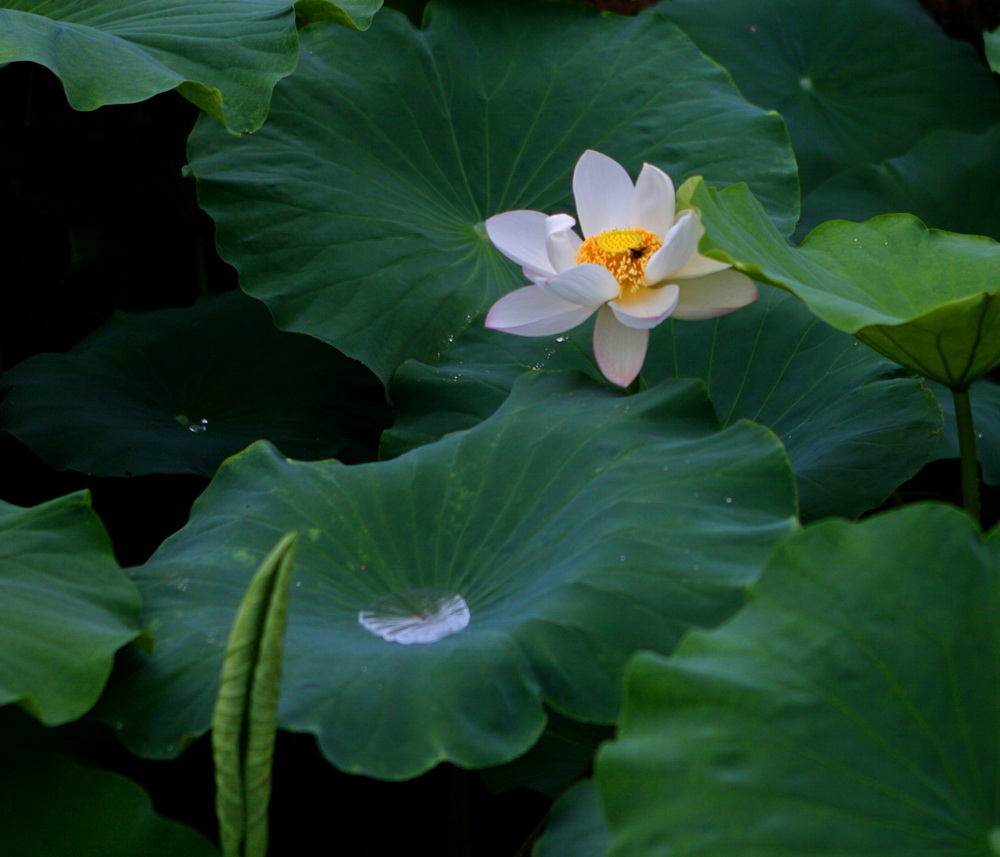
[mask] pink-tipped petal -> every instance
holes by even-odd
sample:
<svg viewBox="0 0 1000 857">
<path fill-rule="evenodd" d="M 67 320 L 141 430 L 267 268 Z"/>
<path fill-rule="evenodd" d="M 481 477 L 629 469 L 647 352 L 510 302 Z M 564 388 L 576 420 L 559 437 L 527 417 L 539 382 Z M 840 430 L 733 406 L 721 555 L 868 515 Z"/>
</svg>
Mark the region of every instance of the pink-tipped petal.
<svg viewBox="0 0 1000 857">
<path fill-rule="evenodd" d="M 753 280 L 741 273 L 730 269 L 695 279 L 687 279 L 679 281 L 680 291 L 679 301 L 673 313 L 674 318 L 684 320 L 701 320 L 724 315 L 755 302 L 758 297 L 757 287 Z"/>
<path fill-rule="evenodd" d="M 619 164 L 609 157 L 592 150 L 586 150 L 578 161 L 573 175 L 573 189 L 578 218 L 585 238 L 607 230 L 630 227 L 629 218 L 634 187 L 627 171 Z"/>
<path fill-rule="evenodd" d="M 649 334 L 648 329 L 636 329 L 627 327 L 619 323 L 610 309 L 606 306 L 599 311 L 595 324 L 593 344 L 596 361 L 601 371 L 608 380 L 622 387 L 627 387 L 638 375 L 643 364 L 648 344 Z"/>
<path fill-rule="evenodd" d="M 572 230 L 576 222 L 574 218 L 566 214 L 557 214 L 546 218 L 546 247 L 551 266 L 557 272 L 561 272 L 573 267 L 577 264 L 576 255 L 583 240 Z"/>
<path fill-rule="evenodd" d="M 618 297 L 620 290 L 619 284 L 613 275 L 601 265 L 587 263 L 578 265 L 555 276 L 538 282 L 538 287 L 551 295 L 581 306 L 596 307 Z"/>
<path fill-rule="evenodd" d="M 509 293 L 496 302 L 488 312 L 485 322 L 487 328 L 522 336 L 546 336 L 564 332 L 582 323 L 593 313 L 596 307 L 581 307 L 545 292 L 535 286 L 528 286 Z"/>
<path fill-rule="evenodd" d="M 678 285 L 672 284 L 657 288 L 648 288 L 622 299 L 612 301 L 608 304 L 618 321 L 624 326 L 635 329 L 649 329 L 658 325 L 673 313 L 678 303 L 680 292 Z"/>
<path fill-rule="evenodd" d="M 658 168 L 647 163 L 643 168 L 636 182 L 635 191 L 632 198 L 629 224 L 654 233 L 662 241 L 674 222 L 675 208 L 675 193 L 673 184 L 669 176 Z"/>
<path fill-rule="evenodd" d="M 485 228 L 490 239 L 500 252 L 520 266 L 551 275 L 556 273 L 551 264 L 546 247 L 546 215 L 542 212 L 527 210 L 515 210 L 494 215 L 485 221 Z"/>
<path fill-rule="evenodd" d="M 646 285 L 654 285 L 672 277 L 674 273 L 683 267 L 693 253 L 697 251 L 699 222 L 693 212 L 685 211 L 667 233 L 662 247 L 651 256 L 645 268 Z"/>
</svg>

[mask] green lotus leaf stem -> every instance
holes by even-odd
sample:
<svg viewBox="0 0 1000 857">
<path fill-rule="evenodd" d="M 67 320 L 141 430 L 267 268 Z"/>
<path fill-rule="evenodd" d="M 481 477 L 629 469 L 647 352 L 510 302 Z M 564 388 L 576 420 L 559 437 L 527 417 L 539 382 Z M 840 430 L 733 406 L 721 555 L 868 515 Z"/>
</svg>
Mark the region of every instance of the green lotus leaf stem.
<svg viewBox="0 0 1000 857">
<path fill-rule="evenodd" d="M 224 857 L 264 857 L 267 852 L 268 831 L 267 812 L 271 786 L 271 774 L 281 673 L 290 579 L 298 538 L 297 532 L 289 532 L 284 535 L 260 565 L 239 607 L 228 642 L 220 686 L 212 722 L 212 738 L 217 790 L 216 805 Z"/>
<path fill-rule="evenodd" d="M 963 507 L 974 517 L 976 521 L 980 521 L 980 496 L 979 473 L 976 446 L 976 437 L 968 387 L 962 390 L 951 389 L 955 407 L 957 430 L 960 452 Z"/>
</svg>

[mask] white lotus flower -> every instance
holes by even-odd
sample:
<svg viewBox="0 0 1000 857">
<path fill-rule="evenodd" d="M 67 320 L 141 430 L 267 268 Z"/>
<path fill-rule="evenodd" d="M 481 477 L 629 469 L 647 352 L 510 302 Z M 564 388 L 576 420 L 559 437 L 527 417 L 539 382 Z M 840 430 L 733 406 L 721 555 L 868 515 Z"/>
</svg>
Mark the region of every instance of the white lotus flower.
<svg viewBox="0 0 1000 857">
<path fill-rule="evenodd" d="M 489 237 L 500 252 L 518 264 L 533 284 L 511 292 L 495 303 L 487 315 L 486 327 L 524 336 L 548 336 L 568 331 L 598 311 L 594 332 L 594 352 L 601 371 L 612 382 L 625 388 L 638 376 L 646 354 L 649 330 L 669 317 L 688 320 L 706 319 L 729 313 L 758 299 L 754 281 L 725 264 L 700 255 L 696 249 L 704 230 L 696 211 L 675 211 L 675 191 L 670 176 L 654 166 L 645 163 L 635 186 L 624 168 L 613 159 L 589 149 L 580 158 L 574 171 L 573 189 L 583 240 L 573 229 L 577 221 L 567 214 L 548 215 L 532 210 L 509 211 L 489 218 L 485 224 Z"/>
</svg>

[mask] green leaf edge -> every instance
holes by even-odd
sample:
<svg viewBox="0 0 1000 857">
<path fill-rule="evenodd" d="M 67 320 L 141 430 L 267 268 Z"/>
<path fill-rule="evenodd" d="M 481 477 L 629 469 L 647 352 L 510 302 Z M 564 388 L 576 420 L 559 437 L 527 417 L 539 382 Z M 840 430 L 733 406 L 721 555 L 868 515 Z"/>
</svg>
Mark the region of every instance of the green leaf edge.
<svg viewBox="0 0 1000 857">
<path fill-rule="evenodd" d="M 67 97 L 73 109 L 87 112 L 107 105 L 140 102 L 173 89 L 186 99 L 213 118 L 234 136 L 243 136 L 257 131 L 266 120 L 274 87 L 279 81 L 293 73 L 298 63 L 299 44 L 296 36 L 294 55 L 288 57 L 287 68 L 272 73 L 266 96 L 241 127 L 233 127 L 226 115 L 225 98 L 221 90 L 194 79 L 189 79 L 147 53 L 144 47 L 107 30 L 97 30 L 103 37 L 126 46 L 127 50 L 147 55 L 150 61 L 160 66 L 165 77 L 175 81 L 144 98 L 117 100 L 92 95 L 83 101 Z M 342 5 L 326 0 L 299 0 L 290 3 L 285 12 L 294 13 L 296 29 L 318 22 L 331 21 L 351 29 L 362 31 L 369 29 L 375 13 L 382 7 L 382 0 L 348 0 Z M 0 8 L 0 13 L 39 17 L 56 24 L 86 30 L 97 29 L 60 19 L 50 18 L 40 12 L 17 9 Z M 4 60 L 8 62 L 23 60 L 44 66 L 58 78 L 66 91 L 65 82 L 58 64 L 45 62 L 32 58 L 4 55 Z M 365 10 L 364 6 L 371 6 L 370 12 Z"/>
<path fill-rule="evenodd" d="M 69 512 L 78 507 L 90 512 L 100 531 L 103 545 L 116 566 L 111 539 L 101 519 L 93 509 L 90 489 L 82 490 L 58 497 L 34 506 L 22 507 L 9 503 L 3 504 L 27 513 L 42 507 L 48 507 L 54 511 L 61 505 Z M 42 711 L 34 695 L 28 692 L 19 697 L 6 700 L 3 704 L 15 705 L 46 726 L 56 726 L 76 720 L 96 705 L 100 696 L 99 691 L 87 707 L 67 717 L 48 717 Z M 136 597 L 136 631 L 132 637 L 121 641 L 118 650 L 132 643 L 145 652 L 151 652 L 155 646 L 155 637 L 151 631 L 141 627 L 139 613 L 141 609 L 142 597 L 137 586 L 122 572 L 123 577 L 130 585 Z M 102 688 L 106 686 L 114 667 L 114 655 L 109 655 L 103 674 Z"/>
<path fill-rule="evenodd" d="M 293 7 L 296 17 L 296 24 L 299 29 L 314 23 L 325 21 L 331 21 L 355 30 L 364 31 L 370 27 L 374 16 L 383 5 L 383 0 L 348 0 L 339 4 L 328 0 L 296 0 Z M 355 7 L 370 7 L 370 11 L 349 10 Z"/>
<path fill-rule="evenodd" d="M 701 239 L 699 250 L 703 255 L 726 262 L 752 278 L 789 291 L 805 303 L 810 312 L 829 325 L 853 336 L 896 362 L 898 357 L 879 346 L 892 337 L 886 331 L 908 324 L 931 330 L 940 328 L 939 320 L 955 312 L 967 311 L 977 303 L 982 303 L 982 317 L 986 317 L 991 299 L 1000 299 L 1000 277 L 993 291 L 977 291 L 942 303 L 930 310 L 904 318 L 896 317 L 841 295 L 832 294 L 823 287 L 824 281 L 837 280 L 845 284 L 844 292 L 857 291 L 850 281 L 841 275 L 839 264 L 824 251 L 806 246 L 812 238 L 834 224 L 845 223 L 856 225 L 852 221 L 834 220 L 821 224 L 806 236 L 800 248 L 789 245 L 776 230 L 765 211 L 744 182 L 719 191 L 706 185 L 702 176 L 692 176 L 677 191 L 678 208 L 690 208 L 702 215 L 704 211 L 718 212 L 720 199 L 731 199 L 751 208 L 755 226 L 763 225 L 764 233 L 755 237 L 755 243 L 766 257 L 777 246 L 795 273 L 789 276 L 770 275 L 755 261 L 748 257 L 740 258 L 713 243 L 708 231 Z M 945 240 L 961 239 L 991 244 L 999 243 L 986 236 L 966 235 L 928 227 L 913 214 L 881 214 L 862 223 L 867 224 L 885 220 L 908 220 L 934 238 Z M 943 376 L 918 361 L 906 366 L 951 388 L 964 389 L 996 366 L 972 370 L 973 359 L 962 376 L 955 378 Z"/>
</svg>

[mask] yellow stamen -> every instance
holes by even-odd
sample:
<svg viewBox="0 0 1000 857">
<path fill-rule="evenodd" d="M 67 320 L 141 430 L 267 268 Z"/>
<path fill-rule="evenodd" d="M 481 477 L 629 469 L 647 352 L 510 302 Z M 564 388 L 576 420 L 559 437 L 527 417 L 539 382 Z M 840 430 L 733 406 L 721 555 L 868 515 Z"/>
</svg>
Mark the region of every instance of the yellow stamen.
<svg viewBox="0 0 1000 857">
<path fill-rule="evenodd" d="M 633 293 L 645 287 L 644 272 L 649 258 L 663 245 L 655 234 L 636 228 L 604 231 L 585 240 L 576 255 L 577 264 L 589 263 L 599 264 L 608 269 L 615 277 L 622 289 L 622 296 Z"/>
</svg>

